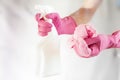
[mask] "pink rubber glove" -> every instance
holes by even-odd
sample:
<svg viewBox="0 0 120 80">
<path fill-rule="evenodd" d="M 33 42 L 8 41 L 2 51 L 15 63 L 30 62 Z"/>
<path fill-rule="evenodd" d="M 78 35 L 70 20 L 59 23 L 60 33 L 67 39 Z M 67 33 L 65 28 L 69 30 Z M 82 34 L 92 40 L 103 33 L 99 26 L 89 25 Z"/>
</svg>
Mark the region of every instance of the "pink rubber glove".
<svg viewBox="0 0 120 80">
<path fill-rule="evenodd" d="M 47 14 L 46 17 L 46 18 L 51 19 L 52 19 L 52 21 L 55 26 L 58 33 L 58 35 L 65 34 L 73 34 L 76 26 L 77 26 L 75 22 L 71 16 L 68 16 L 64 18 L 61 18 L 58 13 L 49 13 L 51 14 Z"/>
<path fill-rule="evenodd" d="M 89 27 L 91 25 L 79 25 L 81 26 L 77 27 L 73 36 L 69 41 L 70 43 L 70 47 L 74 49 L 77 54 L 82 57 L 87 58 L 95 56 L 97 56 L 100 52 L 101 51 L 105 49 L 114 48 L 120 48 L 120 31 L 117 31 L 115 32 L 111 35 L 105 35 L 101 34 L 97 35 L 95 32 L 95 30 Z"/>
<path fill-rule="evenodd" d="M 49 34 L 47 33 L 51 31 L 52 24 L 51 24 L 48 22 L 43 19 L 45 18 L 40 18 L 41 14 L 39 13 L 37 13 L 35 17 L 37 22 L 38 22 L 38 32 L 40 36 L 47 36 Z"/>
<path fill-rule="evenodd" d="M 98 50 L 98 52 L 99 52 L 105 49 L 114 48 L 120 48 L 120 30 L 118 31 L 117 31 L 113 33 L 111 34 L 113 35 L 108 35 L 100 34 L 96 37 L 92 38 L 88 38 L 86 41 L 87 45 L 88 43 L 89 49 L 90 47 L 93 51 L 96 46 Z M 93 41 L 96 40 L 97 40 L 97 42 Z"/>
</svg>

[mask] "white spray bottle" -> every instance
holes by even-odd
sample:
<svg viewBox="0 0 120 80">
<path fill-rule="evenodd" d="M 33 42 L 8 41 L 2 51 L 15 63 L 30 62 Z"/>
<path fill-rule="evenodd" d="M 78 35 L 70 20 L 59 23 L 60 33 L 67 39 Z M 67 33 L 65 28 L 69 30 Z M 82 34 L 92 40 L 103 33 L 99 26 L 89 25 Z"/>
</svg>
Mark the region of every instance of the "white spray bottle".
<svg viewBox="0 0 120 80">
<path fill-rule="evenodd" d="M 59 72 L 60 68 L 60 61 L 59 46 L 59 41 L 58 36 L 56 30 L 53 24 L 52 24 L 52 20 L 48 19 L 44 16 L 46 16 L 46 14 L 56 12 L 51 6 L 41 5 L 36 5 L 35 8 L 35 12 L 37 13 L 41 13 L 40 19 L 41 18 L 43 18 L 47 21 L 53 25 L 52 27 L 52 31 L 48 33 L 49 34 L 45 37 L 41 37 L 41 39 L 38 49 L 38 61 L 39 59 L 38 64 L 37 73 L 39 73 L 43 78 L 43 76 L 47 76 L 55 74 L 58 74 L 60 71 Z M 51 45 L 52 45 L 51 48 L 52 49 L 51 50 L 47 48 L 50 48 L 50 47 L 47 47 Z M 53 53 L 52 54 L 52 55 L 49 54 Z"/>
</svg>

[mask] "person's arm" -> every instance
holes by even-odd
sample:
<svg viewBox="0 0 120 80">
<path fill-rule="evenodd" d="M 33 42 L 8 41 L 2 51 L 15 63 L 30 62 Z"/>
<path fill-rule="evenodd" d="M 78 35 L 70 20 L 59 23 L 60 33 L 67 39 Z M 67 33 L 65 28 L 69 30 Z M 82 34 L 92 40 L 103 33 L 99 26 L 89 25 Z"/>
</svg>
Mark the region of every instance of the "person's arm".
<svg viewBox="0 0 120 80">
<path fill-rule="evenodd" d="M 70 15 L 75 21 L 77 25 L 82 24 L 84 24 L 90 21 L 92 17 L 101 3 L 103 1 L 101 0 L 84 0 L 84 2 L 81 8 L 75 12 Z"/>
<path fill-rule="evenodd" d="M 89 22 L 91 19 L 96 10 L 99 6 L 102 1 L 103 0 L 84 0 L 84 2 L 81 8 L 77 11 L 70 15 L 63 18 L 62 19 L 58 13 L 50 13 L 46 15 L 47 20 L 48 19 L 51 19 L 53 24 L 54 24 L 55 27 L 58 33 L 58 35 L 65 34 L 73 34 L 76 27 L 81 24 L 85 24 Z M 48 22 L 45 21 L 44 18 L 39 19 L 41 18 L 38 17 L 42 14 L 38 13 L 36 16 L 36 19 L 38 23 L 38 31 L 41 36 L 46 36 L 51 30 L 52 25 Z"/>
</svg>

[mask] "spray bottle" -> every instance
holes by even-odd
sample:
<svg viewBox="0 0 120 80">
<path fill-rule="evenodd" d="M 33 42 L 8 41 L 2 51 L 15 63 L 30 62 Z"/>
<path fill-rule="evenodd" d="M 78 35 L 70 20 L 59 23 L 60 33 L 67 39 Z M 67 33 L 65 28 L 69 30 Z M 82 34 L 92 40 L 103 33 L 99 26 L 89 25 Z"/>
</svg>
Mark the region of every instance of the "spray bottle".
<svg viewBox="0 0 120 80">
<path fill-rule="evenodd" d="M 38 74 L 42 76 L 41 77 L 52 75 L 57 74 L 61 71 L 59 71 L 60 69 L 60 64 L 59 66 L 60 62 L 59 46 L 59 39 L 57 33 L 57 32 L 53 24 L 52 24 L 52 20 L 48 19 L 44 16 L 46 16 L 46 14 L 56 12 L 51 6 L 41 5 L 36 5 L 35 7 L 35 11 L 36 13 L 40 13 L 41 14 L 40 18 L 44 18 L 44 20 L 50 23 L 53 25 L 52 27 L 52 31 L 48 33 L 48 35 L 44 37 L 41 37 L 41 39 L 38 49 L 38 61 L 39 59 L 38 63 L 37 74 L 40 73 Z M 49 46 L 52 45 L 50 49 L 49 49 L 48 45 Z"/>
</svg>

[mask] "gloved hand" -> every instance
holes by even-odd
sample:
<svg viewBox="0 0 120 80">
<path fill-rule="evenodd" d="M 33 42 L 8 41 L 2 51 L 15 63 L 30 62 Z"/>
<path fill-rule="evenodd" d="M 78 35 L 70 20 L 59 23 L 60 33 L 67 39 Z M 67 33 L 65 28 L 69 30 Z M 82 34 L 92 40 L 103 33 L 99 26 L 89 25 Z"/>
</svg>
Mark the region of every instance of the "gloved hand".
<svg viewBox="0 0 120 80">
<path fill-rule="evenodd" d="M 37 13 L 35 17 L 37 22 L 38 22 L 38 32 L 40 36 L 47 36 L 49 34 L 47 33 L 51 31 L 52 24 L 51 24 L 44 19 L 45 18 L 40 18 L 41 14 L 39 13 Z"/>
<path fill-rule="evenodd" d="M 87 40 L 89 42 L 91 38 L 93 39 L 91 41 L 93 42 L 89 43 L 90 45 L 96 42 L 96 43 L 100 40 L 96 38 L 94 40 L 93 37 L 96 37 L 97 35 L 95 30 L 89 25 L 82 24 L 84 25 L 81 25 L 77 27 L 76 28 L 74 34 L 69 40 L 69 42 L 68 40 L 70 48 L 73 48 L 78 55 L 82 57 L 87 58 L 98 55 L 98 50 L 95 44 L 94 46 L 93 44 L 94 48 L 92 51 L 91 47 L 90 49 L 86 41 Z"/>
<path fill-rule="evenodd" d="M 120 48 L 120 31 L 117 31 L 115 32 L 111 35 L 96 34 L 94 29 L 93 29 L 89 27 L 91 25 L 79 25 L 81 26 L 77 27 L 73 36 L 69 41 L 71 45 L 69 46 L 74 49 L 77 54 L 82 57 L 87 58 L 95 56 L 97 56 L 100 52 L 101 51 L 105 49 L 114 48 Z"/>
<path fill-rule="evenodd" d="M 48 19 L 52 19 L 52 21 L 55 26 L 58 33 L 58 35 L 65 34 L 73 34 L 76 26 L 77 26 L 75 21 L 74 20 L 71 16 L 68 16 L 64 18 L 61 18 L 58 13 L 49 13 L 51 14 L 47 14 L 46 16 Z"/>
<path fill-rule="evenodd" d="M 50 13 L 46 15 L 47 20 L 48 19 L 52 19 L 52 23 L 54 24 L 56 29 L 58 33 L 58 35 L 65 34 L 73 34 L 76 26 L 77 26 L 75 22 L 71 16 L 68 16 L 64 18 L 60 18 L 59 14 L 57 13 Z M 48 22 L 46 22 L 43 18 L 39 19 L 40 14 L 38 14 L 36 15 L 36 19 L 38 22 L 38 26 L 39 34 L 42 36 L 46 36 L 48 33 L 49 32 L 51 31 L 51 27 L 52 25 Z"/>
<path fill-rule="evenodd" d="M 114 48 L 120 48 L 120 30 L 115 32 L 111 34 L 113 35 L 108 35 L 100 34 L 99 33 L 97 37 L 89 38 L 85 40 L 88 46 L 92 51 L 93 49 L 93 53 L 98 53 L 103 50 L 105 49 Z M 95 52 L 95 51 L 97 47 L 98 52 Z"/>
</svg>

